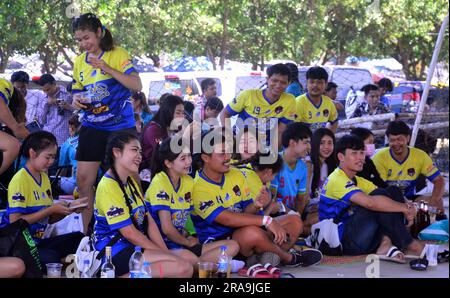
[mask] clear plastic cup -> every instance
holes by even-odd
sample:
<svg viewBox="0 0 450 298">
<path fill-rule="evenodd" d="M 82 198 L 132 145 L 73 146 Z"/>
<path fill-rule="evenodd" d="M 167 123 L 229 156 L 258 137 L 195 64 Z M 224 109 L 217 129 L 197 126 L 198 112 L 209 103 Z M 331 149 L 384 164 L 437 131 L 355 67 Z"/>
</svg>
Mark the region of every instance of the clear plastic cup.
<svg viewBox="0 0 450 298">
<path fill-rule="evenodd" d="M 438 264 L 437 257 L 439 250 L 439 245 L 433 244 L 426 244 L 427 248 L 426 249 L 426 257 L 429 263 L 429 266 L 437 266 Z"/>
<path fill-rule="evenodd" d="M 76 93 L 73 96 L 75 100 L 76 98 L 79 102 L 80 103 L 86 106 L 86 109 L 84 110 L 90 110 L 93 108 L 92 101 L 92 93 L 89 91 L 84 91 Z"/>
<path fill-rule="evenodd" d="M 211 278 L 213 273 L 214 265 L 214 263 L 210 262 L 200 262 L 198 263 L 199 271 L 199 278 Z"/>
<path fill-rule="evenodd" d="M 48 263 L 46 264 L 47 270 L 47 278 L 60 278 L 61 276 L 62 264 L 60 263 Z"/>
</svg>

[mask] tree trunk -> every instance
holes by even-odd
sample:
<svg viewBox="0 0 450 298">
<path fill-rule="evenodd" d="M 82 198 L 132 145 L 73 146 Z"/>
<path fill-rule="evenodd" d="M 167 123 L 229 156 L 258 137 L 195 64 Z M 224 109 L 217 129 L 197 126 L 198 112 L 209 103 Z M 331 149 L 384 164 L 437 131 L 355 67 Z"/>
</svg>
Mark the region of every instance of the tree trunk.
<svg viewBox="0 0 450 298">
<path fill-rule="evenodd" d="M 216 66 L 215 56 L 213 52 L 213 51 L 209 45 L 211 43 L 208 43 L 206 50 L 206 54 L 209 59 L 211 62 L 213 66 L 213 70 L 217 70 L 217 64 Z"/>
<path fill-rule="evenodd" d="M 6 69 L 8 63 L 9 57 L 9 56 L 6 52 L 2 51 L 0 51 L 0 73 L 4 73 Z"/>
<path fill-rule="evenodd" d="M 400 39 L 397 43 L 398 54 L 400 59 L 400 63 L 402 64 L 405 75 L 407 80 L 411 80 L 412 75 L 411 74 L 408 61 L 409 61 L 409 56 L 402 43 Z"/>
<path fill-rule="evenodd" d="M 220 60 L 219 62 L 221 70 L 224 70 L 224 67 L 226 55 L 228 47 L 228 24 L 227 24 L 229 16 L 229 4 L 228 0 L 223 0 L 224 10 L 222 25 L 223 25 L 223 33 L 221 43 L 220 56 Z"/>
</svg>

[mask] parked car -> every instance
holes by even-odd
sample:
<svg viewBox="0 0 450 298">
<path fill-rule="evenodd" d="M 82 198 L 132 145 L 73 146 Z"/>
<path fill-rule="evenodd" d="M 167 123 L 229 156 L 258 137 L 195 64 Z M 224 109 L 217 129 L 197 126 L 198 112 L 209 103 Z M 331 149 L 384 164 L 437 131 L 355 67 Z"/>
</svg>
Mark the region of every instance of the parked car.
<svg viewBox="0 0 450 298">
<path fill-rule="evenodd" d="M 225 106 L 230 102 L 243 90 L 260 88 L 266 82 L 265 74 L 261 72 L 235 71 L 196 71 L 192 72 L 140 73 L 141 80 L 143 85 L 143 91 L 146 95 L 149 101 L 155 102 L 165 93 L 169 93 L 177 95 L 186 100 L 192 100 L 197 96 L 202 94 L 200 82 L 207 78 L 212 78 L 216 81 L 217 91 L 217 96 L 222 99 Z"/>
<path fill-rule="evenodd" d="M 399 85 L 394 87 L 392 92 L 386 93 L 385 96 L 389 99 L 391 110 L 392 112 L 397 113 L 417 112 L 418 108 L 420 102 L 421 94 L 414 86 L 410 86 L 406 84 Z"/>
</svg>

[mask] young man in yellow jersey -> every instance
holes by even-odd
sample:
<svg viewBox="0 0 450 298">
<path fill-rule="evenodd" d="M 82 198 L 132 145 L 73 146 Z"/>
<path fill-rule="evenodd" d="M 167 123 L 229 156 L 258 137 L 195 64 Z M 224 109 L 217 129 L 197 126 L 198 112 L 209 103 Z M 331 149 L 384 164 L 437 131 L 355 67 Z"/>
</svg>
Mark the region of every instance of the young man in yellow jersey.
<svg viewBox="0 0 450 298">
<path fill-rule="evenodd" d="M 267 69 L 267 88 L 262 90 L 260 89 L 251 89 L 241 92 L 231 103 L 226 106 L 221 115 L 221 121 L 223 126 L 227 125 L 224 120 L 238 114 L 239 116 L 236 126 L 240 129 L 247 125 L 256 125 L 259 131 L 269 139 L 275 136 L 276 130 L 278 130 L 278 138 L 273 141 L 278 141 L 278 145 L 272 148 L 278 148 L 281 144 L 281 136 L 287 125 L 293 122 L 295 115 L 295 97 L 285 91 L 289 84 L 291 73 L 288 67 L 283 64 L 276 64 Z M 258 127 L 259 125 L 265 127 Z"/>
<path fill-rule="evenodd" d="M 296 98 L 297 103 L 296 114 L 296 122 L 306 123 L 310 128 L 313 131 L 321 127 L 329 127 L 335 134 L 338 126 L 338 114 L 335 106 L 332 100 L 327 96 L 323 94 L 326 88 L 328 79 L 328 72 L 323 68 L 318 66 L 309 68 L 306 74 L 307 82 L 307 88 L 308 92 Z"/>
<path fill-rule="evenodd" d="M 241 255 L 247 258 L 256 254 L 261 257 L 257 262 L 268 262 L 261 260 L 263 255 L 271 255 L 272 265 L 277 266 L 280 261 L 286 266 L 295 267 L 301 266 L 306 267 L 320 262 L 322 256 L 319 252 L 314 250 L 305 252 L 289 251 L 293 246 L 300 231 L 300 218 L 296 216 L 274 218 L 264 215 L 257 215 L 259 211 L 270 203 L 269 192 L 262 190 L 255 199 L 250 197 L 245 177 L 239 169 L 230 168 L 231 155 L 226 151 L 225 138 L 222 130 L 214 130 L 203 135 L 201 160 L 203 164 L 194 181 L 193 198 L 194 208 L 192 219 L 199 237 L 200 243 L 204 243 L 231 238 L 239 243 Z"/>
<path fill-rule="evenodd" d="M 433 206 L 438 208 L 443 211 L 444 209 L 442 198 L 445 190 L 445 181 L 427 153 L 419 149 L 408 146 L 410 140 L 411 130 L 405 122 L 401 121 L 391 121 L 386 131 L 386 135 L 389 141 L 389 147 L 382 149 L 375 154 L 372 159 L 382 179 L 391 185 L 397 185 L 403 190 L 405 197 L 411 200 L 419 199 L 428 201 Z M 416 194 L 415 187 L 420 174 L 423 174 L 434 186 L 431 196 L 420 196 Z"/>
<path fill-rule="evenodd" d="M 396 187 L 391 186 L 386 189 L 378 189 L 373 183 L 355 175 L 363 168 L 365 156 L 365 147 L 363 141 L 352 135 L 346 135 L 337 142 L 336 149 L 340 163 L 338 168 L 328 177 L 324 184 L 319 203 L 319 220 L 332 219 L 338 224 L 339 236 L 345 255 L 355 255 L 375 253 L 381 258 L 400 263 L 405 263 L 405 253 L 410 255 L 421 256 L 424 251 L 424 243 L 413 239 L 407 227 L 412 225 L 416 212 L 412 205 L 405 203 L 401 191 Z"/>
</svg>

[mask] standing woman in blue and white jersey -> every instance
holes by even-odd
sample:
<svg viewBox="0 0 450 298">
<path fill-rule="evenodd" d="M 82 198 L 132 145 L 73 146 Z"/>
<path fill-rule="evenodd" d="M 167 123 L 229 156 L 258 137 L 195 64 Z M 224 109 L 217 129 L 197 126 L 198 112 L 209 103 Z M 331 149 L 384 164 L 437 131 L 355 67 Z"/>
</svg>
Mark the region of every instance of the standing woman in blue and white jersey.
<svg viewBox="0 0 450 298">
<path fill-rule="evenodd" d="M 74 95 L 83 91 L 89 91 L 92 99 L 92 109 L 80 103 L 79 99 L 75 96 L 73 102 L 74 106 L 84 111 L 79 137 L 79 144 L 76 157 L 78 162 L 77 181 L 80 197 L 89 197 L 89 208 L 82 214 L 85 234 L 93 213 L 94 185 L 96 181 L 98 168 L 105 155 L 107 141 L 111 134 L 121 131 L 136 132 L 133 108 L 130 99 L 131 91 L 141 91 L 142 85 L 138 73 L 132 64 L 130 55 L 122 48 L 115 46 L 110 32 L 93 13 L 86 13 L 75 19 L 72 24 L 75 37 L 83 53 L 76 57 L 74 62 L 72 91 Z"/>
</svg>

